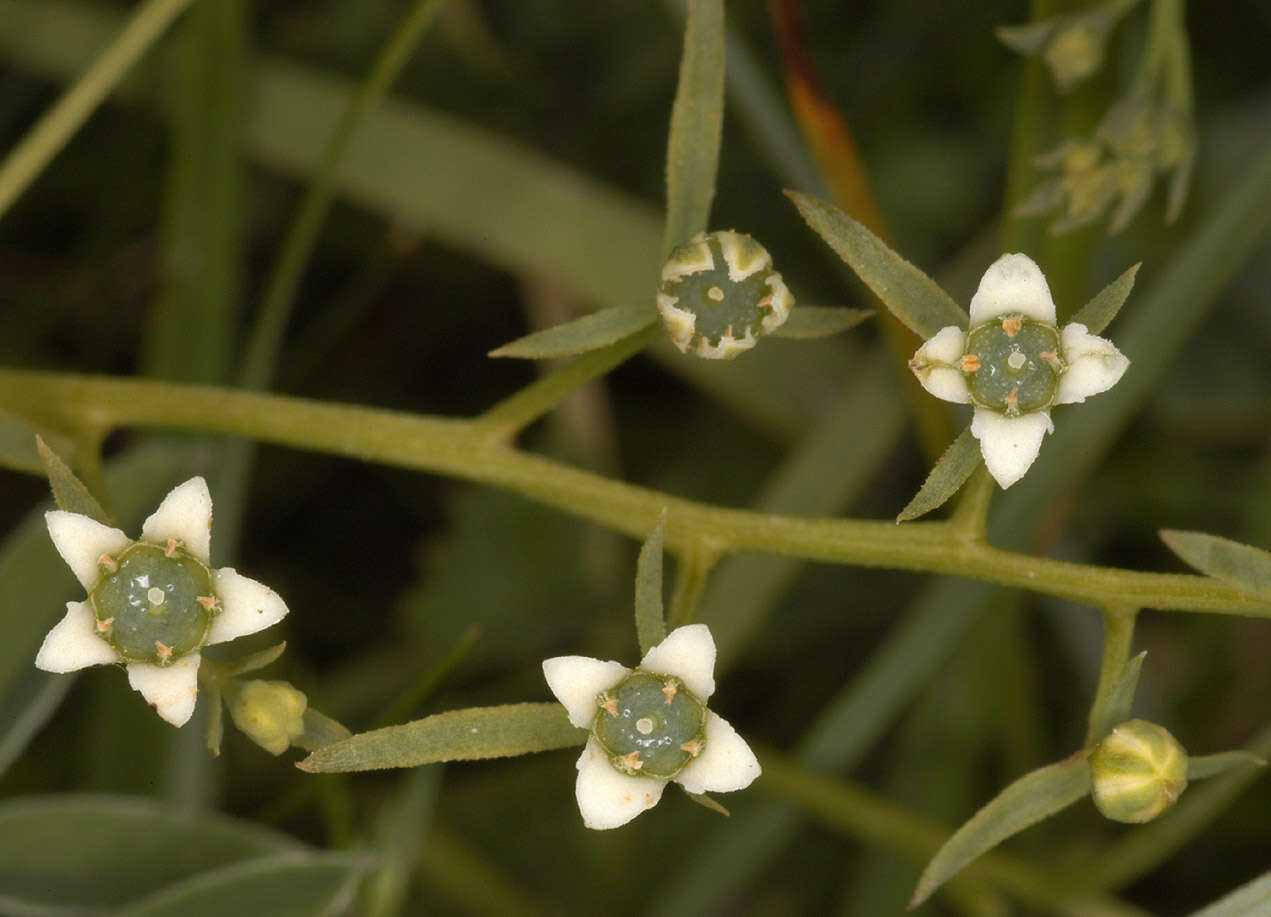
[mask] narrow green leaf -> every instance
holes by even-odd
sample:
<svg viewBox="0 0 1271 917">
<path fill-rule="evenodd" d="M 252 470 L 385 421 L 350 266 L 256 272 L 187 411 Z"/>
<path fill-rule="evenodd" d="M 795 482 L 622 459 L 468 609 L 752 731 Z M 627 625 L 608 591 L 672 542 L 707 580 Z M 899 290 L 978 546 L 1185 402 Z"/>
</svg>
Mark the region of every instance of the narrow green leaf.
<svg viewBox="0 0 1271 917">
<path fill-rule="evenodd" d="M 697 794 L 686 792 L 688 798 L 699 805 L 709 810 L 726 817 L 730 817 L 730 813 L 728 809 L 707 794 Z"/>
<path fill-rule="evenodd" d="M 786 322 L 772 332 L 772 336 L 796 339 L 811 339 L 834 335 L 852 328 L 873 315 L 873 310 L 844 307 L 828 307 L 809 305 L 799 305 L 790 312 Z"/>
<path fill-rule="evenodd" d="M 1237 588 L 1246 590 L 1271 602 L 1271 552 L 1225 538 L 1195 531 L 1161 530 L 1160 537 L 1172 551 L 1188 564 L 1205 574 Z"/>
<path fill-rule="evenodd" d="M 638 558 L 635 585 L 635 623 L 641 655 L 666 639 L 666 630 L 663 603 L 663 550 L 666 516 L 664 509 L 657 522 L 642 546 Z"/>
<path fill-rule="evenodd" d="M 707 229 L 711 202 L 714 196 L 724 110 L 725 42 L 723 0 L 689 0 L 677 91 L 672 110 L 667 152 L 667 210 L 663 249 L 664 256 L 678 244 Z"/>
<path fill-rule="evenodd" d="M 1018 832 L 1082 799 L 1090 790 L 1090 772 L 1085 751 L 1062 761 L 1040 768 L 1015 781 L 959 828 L 929 863 L 923 873 L 909 905 L 910 910 L 922 903 L 941 885 L 981 855 Z"/>
<path fill-rule="evenodd" d="M 962 431 L 940 457 L 915 496 L 897 517 L 897 523 L 913 520 L 941 506 L 962 487 L 983 461 L 978 441 L 972 435 L 969 427 Z"/>
<path fill-rule="evenodd" d="M 27 473 L 44 474 L 45 468 L 36 444 L 37 436 L 42 437 L 56 453 L 70 455 L 75 444 L 70 438 L 46 429 L 37 428 L 24 418 L 0 411 L 0 467 Z"/>
<path fill-rule="evenodd" d="M 31 740 L 53 715 L 74 683 L 74 679 L 43 672 L 31 667 L 20 671 L 0 692 L 0 741 L 0 775 L 23 753 Z"/>
<path fill-rule="evenodd" d="M 65 909 L 112 910 L 207 870 L 268 854 L 303 851 L 302 845 L 283 835 L 226 816 L 172 810 L 153 800 L 134 797 L 72 794 L 55 796 L 17 798 L 0 803 L 0 912 L 8 914 Z M 240 913 L 262 913 L 249 908 Z"/>
<path fill-rule="evenodd" d="M 1119 679 L 1110 695 L 1102 717 L 1093 734 L 1100 739 L 1108 734 L 1112 728 L 1130 719 L 1133 701 L 1146 650 L 1126 662 Z"/>
<path fill-rule="evenodd" d="M 286 649 L 286 641 L 251 654 L 223 666 L 224 674 L 228 676 L 236 676 L 259 670 L 269 665 L 280 657 Z"/>
<path fill-rule="evenodd" d="M 1271 871 L 1268 871 L 1200 910 L 1193 912 L 1190 917 L 1257 917 L 1271 912 Z"/>
<path fill-rule="evenodd" d="M 84 515 L 109 526 L 115 526 L 115 522 L 92 495 L 87 488 L 60 457 L 56 455 L 43 439 L 37 436 L 36 447 L 48 478 L 55 502 L 59 509 Z"/>
<path fill-rule="evenodd" d="M 116 912 L 121 917 L 222 917 L 227 914 L 268 914 L 272 917 L 311 917 L 336 911 L 339 902 L 350 896 L 352 883 L 367 867 L 369 860 L 364 854 L 289 852 L 250 860 L 206 872 L 170 886 Z"/>
<path fill-rule="evenodd" d="M 1131 292 L 1140 263 L 1134 265 L 1113 281 L 1097 294 L 1071 318 L 1072 322 L 1084 324 L 1092 334 L 1099 334 L 1111 323 Z"/>
<path fill-rule="evenodd" d="M 403 774 L 396 791 L 385 800 L 376 817 L 373 829 L 373 845 L 375 853 L 375 868 L 362 887 L 362 917 L 395 917 L 406 912 L 404 907 L 417 870 L 421 848 L 426 837 L 431 841 L 431 825 L 442 782 L 443 767 L 419 767 Z"/>
<path fill-rule="evenodd" d="M 969 316 L 934 280 L 907 261 L 866 228 L 837 207 L 798 191 L 786 191 L 804 219 L 858 275 L 862 280 L 900 321 L 925 339 L 933 336 L 944 327 L 952 325 L 965 329 L 969 323 Z"/>
<path fill-rule="evenodd" d="M 309 706 L 303 715 L 304 732 L 292 742 L 297 747 L 312 751 L 349 739 L 352 733 L 339 722 Z"/>
<path fill-rule="evenodd" d="M 1233 769 L 1245 767 L 1264 767 L 1268 764 L 1265 759 L 1251 752 L 1242 750 L 1235 750 L 1208 755 L 1189 757 L 1187 777 L 1189 781 L 1213 777 Z"/>
<path fill-rule="evenodd" d="M 532 333 L 502 346 L 490 352 L 490 357 L 514 357 L 530 359 L 544 359 L 576 355 L 608 346 L 639 332 L 656 321 L 657 316 L 652 305 L 653 287 L 651 282 L 649 306 L 622 306 L 606 308 L 563 324 Z"/>
<path fill-rule="evenodd" d="M 409 723 L 355 735 L 348 739 L 319 749 L 297 765 L 303 770 L 315 773 L 356 771 L 415 766 L 444 761 L 506 757 L 584 744 L 588 732 L 570 725 L 562 706 L 554 703 L 523 703 L 501 706 L 463 709 L 435 715 Z"/>
</svg>

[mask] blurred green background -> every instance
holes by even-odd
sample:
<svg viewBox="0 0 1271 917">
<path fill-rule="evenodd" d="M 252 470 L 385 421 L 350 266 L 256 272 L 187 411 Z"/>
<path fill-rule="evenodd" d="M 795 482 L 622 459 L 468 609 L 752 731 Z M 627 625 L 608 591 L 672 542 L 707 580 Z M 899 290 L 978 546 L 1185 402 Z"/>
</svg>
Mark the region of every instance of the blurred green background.
<svg viewBox="0 0 1271 917">
<path fill-rule="evenodd" d="M 533 380 L 542 367 L 485 355 L 520 334 L 638 295 L 660 227 L 667 128 L 682 35 L 669 3 L 453 0 L 440 13 L 383 108 L 356 140 L 302 284 L 275 374 L 277 392 L 433 414 L 470 416 Z M 0 221 L 0 360 L 5 366 L 233 384 L 252 319 L 326 133 L 409 5 L 401 0 L 201 1 Z M 794 814 L 759 783 L 723 801 L 734 813 L 727 821 L 674 794 L 621 832 L 585 832 L 573 801 L 574 751 L 425 770 L 311 778 L 229 732 L 219 760 L 202 754 L 199 719 L 179 733 L 157 720 L 113 668 L 81 674 L 53 717 L 0 777 L 0 798 L 93 791 L 154 796 L 177 808 L 213 808 L 319 846 L 399 853 L 393 895 L 366 893 L 354 911 L 418 913 L 899 913 L 913 888 L 922 859 L 846 837 L 827 820 Z M 213 557 L 271 585 L 288 600 L 287 653 L 266 675 L 295 682 L 315 706 L 360 732 L 477 630 L 476 642 L 410 717 L 471 705 L 549 699 L 538 662 L 564 652 L 635 661 L 630 605 L 637 544 L 509 494 L 404 471 L 267 447 L 257 450 L 244 500 L 218 497 Z M 954 827 L 1012 778 L 1079 745 L 1101 645 L 1096 612 L 1045 599 L 886 571 L 788 564 L 745 555 L 722 564 L 707 588 L 703 617 L 749 616 L 730 651 L 714 707 L 756 743 L 807 755 L 814 767 L 867 786 L 923 818 Z M 520 444 L 606 474 L 707 502 L 889 519 L 910 499 L 927 468 L 872 323 L 838 339 L 766 342 L 731 365 L 700 364 L 659 344 L 530 429 Z M 807 2 L 809 45 L 829 95 L 849 122 L 897 249 L 965 303 L 985 266 L 998 255 L 1008 149 L 1027 64 L 993 38 L 994 26 L 1027 21 L 1024 3 Z M 1152 570 L 1182 569 L 1155 536 L 1160 527 L 1201 529 L 1271 548 L 1271 320 L 1265 281 L 1271 247 L 1252 238 L 1207 313 L 1093 470 L 1006 530 L 1010 547 L 1074 560 Z M 1054 241 L 1035 223 L 1015 230 L 1051 276 L 1062 318 L 1133 262 L 1144 262 L 1125 320 L 1223 202 L 1247 161 L 1271 139 L 1267 5 L 1237 3 L 1189 10 L 1200 148 L 1192 195 L 1178 223 L 1164 226 L 1160 192 L 1123 235 L 1108 239 L 1100 224 Z M 1135 646 L 1149 650 L 1136 713 L 1163 723 L 1198 754 L 1242 745 L 1268 722 L 1271 627 L 1265 620 L 1146 613 Z M 780 194 L 784 186 L 824 194 L 788 119 L 759 129 L 731 93 L 712 225 L 756 235 L 800 301 L 869 306 L 864 293 Z M 119 24 L 131 5 L 83 0 L 0 0 L 0 149 L 11 148 Z M 1171 857 L 1130 884 L 1125 898 L 1152 913 L 1187 913 L 1268 868 L 1270 787 L 1261 779 Z M 53 617 L 78 588 L 38 529 L 48 487 L 40 477 L 4 471 L 0 508 L 14 533 L 1 549 L 6 619 L 25 617 L 37 594 Z M 171 483 L 219 467 L 225 445 L 209 438 L 120 431 L 105 444 L 130 532 Z M 1134 830 L 1102 821 L 1086 802 L 1012 842 L 1009 849 L 1057 869 Z M 1048 99 L 1051 142 L 1092 125 L 1120 87 L 1143 37 L 1133 16 L 1112 43 L 1106 69 L 1077 97 Z M 733 0 L 728 19 L 759 80 L 784 105 L 781 65 L 765 4 Z M 916 631 L 892 692 L 851 692 L 903 621 Z M 955 913 L 939 895 L 924 912 Z"/>
</svg>

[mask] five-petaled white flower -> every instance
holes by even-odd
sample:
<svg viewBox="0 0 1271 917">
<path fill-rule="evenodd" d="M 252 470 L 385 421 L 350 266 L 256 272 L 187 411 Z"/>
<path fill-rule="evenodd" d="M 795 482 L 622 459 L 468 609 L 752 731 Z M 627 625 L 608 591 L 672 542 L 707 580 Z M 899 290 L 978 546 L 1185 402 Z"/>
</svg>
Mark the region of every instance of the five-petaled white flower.
<svg viewBox="0 0 1271 917">
<path fill-rule="evenodd" d="M 658 803 L 667 782 L 674 779 L 692 794 L 733 791 L 747 787 L 761 772 L 752 750 L 725 720 L 705 708 L 705 703 L 714 690 L 715 644 L 708 628 L 701 623 L 677 628 L 646 654 L 635 671 L 614 662 L 579 656 L 554 657 L 542 663 L 549 688 L 566 709 L 571 724 L 591 732 L 577 766 L 576 795 L 585 826 L 594 829 L 617 828 Z"/>
<path fill-rule="evenodd" d="M 1085 325 L 1075 322 L 1057 329 L 1055 306 L 1045 279 L 1037 264 L 1024 254 L 1004 254 L 987 269 L 970 303 L 970 330 L 948 325 L 922 345 L 909 365 L 926 390 L 947 401 L 975 405 L 971 433 L 979 440 L 986 467 L 1003 489 L 1021 479 L 1038 455 L 1044 434 L 1054 431 L 1049 412 L 1050 406 L 1080 402 L 1115 385 L 1130 362 L 1109 340 L 1091 334 Z"/>
<path fill-rule="evenodd" d="M 34 663 L 41 669 L 62 674 L 95 665 L 125 663 L 130 681 L 165 721 L 180 727 L 192 717 L 198 692 L 197 677 L 201 648 L 263 630 L 285 617 L 288 608 L 273 590 L 228 568 L 210 569 L 209 560 L 212 501 L 205 480 L 197 476 L 174 488 L 142 526 L 142 538 L 135 542 L 123 532 L 83 515 L 59 510 L 45 514 L 53 544 L 88 593 L 88 601 L 68 603 L 66 615 L 47 635 Z"/>
</svg>

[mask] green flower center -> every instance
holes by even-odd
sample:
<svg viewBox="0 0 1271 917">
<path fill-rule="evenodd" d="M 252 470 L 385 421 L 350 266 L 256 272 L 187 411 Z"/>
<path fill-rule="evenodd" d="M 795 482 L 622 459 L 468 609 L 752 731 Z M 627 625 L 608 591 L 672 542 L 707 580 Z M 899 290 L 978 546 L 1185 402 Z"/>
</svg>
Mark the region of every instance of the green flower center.
<svg viewBox="0 0 1271 917">
<path fill-rule="evenodd" d="M 961 368 L 966 375 L 971 395 L 977 405 L 1011 416 L 1047 408 L 1053 400 L 1063 367 L 1058 331 L 1051 325 L 1009 313 L 970 329 Z"/>
<path fill-rule="evenodd" d="M 168 549 L 138 541 L 114 558 L 116 569 L 102 571 L 101 580 L 89 595 L 99 632 L 127 662 L 165 664 L 200 648 L 204 644 L 214 613 L 215 602 L 211 574 L 207 566 L 179 546 Z"/>
<path fill-rule="evenodd" d="M 674 677 L 636 671 L 618 685 L 598 697 L 599 710 L 592 726 L 592 733 L 609 755 L 615 767 L 627 773 L 661 779 L 672 779 L 704 749 L 704 705 Z"/>
</svg>

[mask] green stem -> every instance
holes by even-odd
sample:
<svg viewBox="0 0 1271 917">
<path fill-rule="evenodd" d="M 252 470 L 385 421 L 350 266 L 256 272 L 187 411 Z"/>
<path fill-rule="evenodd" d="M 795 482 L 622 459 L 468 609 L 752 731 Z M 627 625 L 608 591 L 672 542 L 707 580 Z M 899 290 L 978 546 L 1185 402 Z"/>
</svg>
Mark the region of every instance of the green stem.
<svg viewBox="0 0 1271 917">
<path fill-rule="evenodd" d="M 1084 745 L 1088 748 L 1101 739 L 1100 725 L 1104 720 L 1108 705 L 1120 681 L 1130 654 L 1138 611 L 1137 607 L 1111 606 L 1103 609 L 1104 635 L 1103 651 L 1097 687 L 1088 718 L 1088 728 Z"/>
<path fill-rule="evenodd" d="M 13 149 L 0 167 L 0 218 L 76 132 L 121 79 L 158 39 L 172 22 L 188 5 L 191 0 L 148 0 L 138 7 L 130 19 L 93 63 Z"/>
<path fill-rule="evenodd" d="M 409 59 L 424 31 L 440 6 L 440 0 L 418 0 L 399 24 L 352 103 L 345 111 L 333 131 L 319 161 L 314 177 L 274 266 L 244 363 L 240 381 L 245 388 L 262 389 L 268 386 L 302 274 L 332 201 L 338 169 L 356 133 L 368 114 L 383 98 Z"/>
<path fill-rule="evenodd" d="M 692 545 L 678 556 L 676 584 L 672 595 L 668 617 L 668 628 L 673 629 L 695 621 L 709 575 L 719 557 L 719 552 L 697 543 Z"/>
<path fill-rule="evenodd" d="M 1243 592 L 1204 577 L 1179 574 L 1153 574 L 1039 558 L 953 538 L 947 523 L 917 522 L 898 527 L 892 522 L 785 516 L 711 506 L 575 469 L 556 461 L 492 444 L 479 421 L 447 419 L 209 387 L 0 369 L 0 408 L 20 414 L 33 405 L 66 428 L 88 421 L 107 427 L 162 427 L 220 433 L 451 476 L 502 488 L 642 540 L 665 506 L 668 510 L 667 548 L 680 552 L 693 545 L 708 544 L 712 553 L 752 551 L 838 563 L 952 574 L 1053 595 L 1096 606 L 1120 605 L 1271 617 L 1271 606 Z"/>
<path fill-rule="evenodd" d="M 987 531 L 987 515 L 992 498 L 996 490 L 996 484 L 982 464 L 973 474 L 972 478 L 964 487 L 950 520 L 950 526 L 961 539 L 973 541 L 984 541 Z"/>
</svg>

